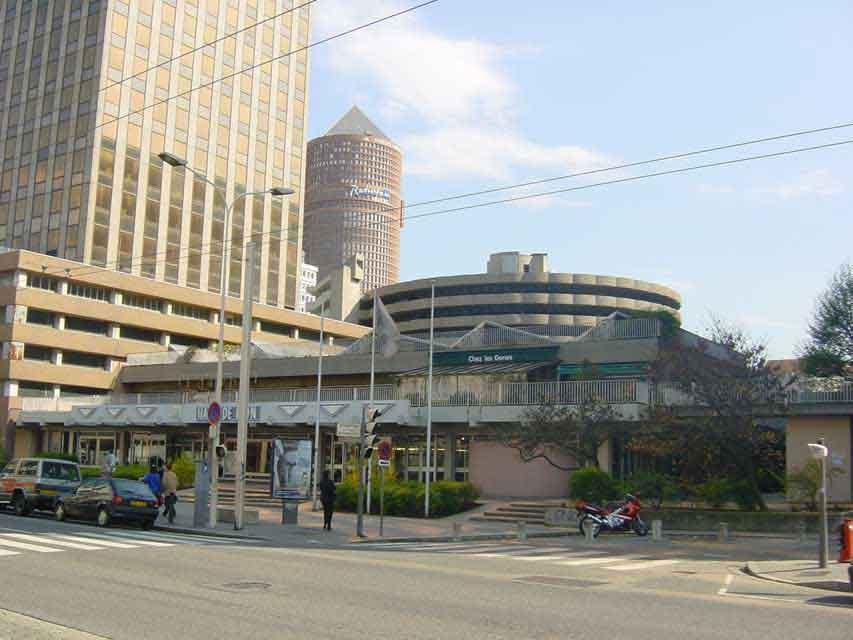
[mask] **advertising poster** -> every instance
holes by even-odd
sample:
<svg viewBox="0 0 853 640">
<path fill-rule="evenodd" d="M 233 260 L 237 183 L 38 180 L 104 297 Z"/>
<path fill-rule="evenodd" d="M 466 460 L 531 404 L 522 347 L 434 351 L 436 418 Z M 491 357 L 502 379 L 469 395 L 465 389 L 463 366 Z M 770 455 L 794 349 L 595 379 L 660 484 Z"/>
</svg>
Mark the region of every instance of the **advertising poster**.
<svg viewBox="0 0 853 640">
<path fill-rule="evenodd" d="M 291 500 L 308 500 L 311 496 L 312 442 L 308 440 L 289 440 L 278 439 L 274 440 L 273 457 L 272 492 L 273 497 Z"/>
</svg>

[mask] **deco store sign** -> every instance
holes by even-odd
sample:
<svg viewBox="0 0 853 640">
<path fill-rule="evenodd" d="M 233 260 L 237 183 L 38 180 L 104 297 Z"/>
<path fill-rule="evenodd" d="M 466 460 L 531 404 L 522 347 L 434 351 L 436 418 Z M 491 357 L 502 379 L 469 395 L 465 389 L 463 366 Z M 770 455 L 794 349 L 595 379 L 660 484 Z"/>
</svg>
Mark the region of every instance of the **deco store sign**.
<svg viewBox="0 0 853 640">
<path fill-rule="evenodd" d="M 220 423 L 236 423 L 238 420 L 238 406 L 231 404 L 222 405 Z M 208 405 L 196 405 L 195 410 L 195 422 L 208 422 Z M 260 405 L 249 405 L 249 422 L 257 422 L 260 417 Z"/>
<path fill-rule="evenodd" d="M 358 187 L 357 185 L 351 185 L 348 194 L 350 198 L 369 198 L 378 199 L 386 202 L 390 202 L 391 195 L 389 189 L 371 189 Z"/>
</svg>

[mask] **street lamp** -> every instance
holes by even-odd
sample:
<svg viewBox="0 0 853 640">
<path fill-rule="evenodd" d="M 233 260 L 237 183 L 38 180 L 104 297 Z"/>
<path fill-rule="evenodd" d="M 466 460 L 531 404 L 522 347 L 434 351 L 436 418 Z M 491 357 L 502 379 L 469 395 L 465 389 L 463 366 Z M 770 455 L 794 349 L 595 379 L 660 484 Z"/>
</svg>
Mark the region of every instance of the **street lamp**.
<svg viewBox="0 0 853 640">
<path fill-rule="evenodd" d="M 228 253 L 230 220 L 233 207 L 240 200 L 257 195 L 270 194 L 276 196 L 286 196 L 294 194 L 294 190 L 286 187 L 274 187 L 266 190 L 241 193 L 229 203 L 225 192 L 205 175 L 189 166 L 185 160 L 171 153 L 164 151 L 157 155 L 165 163 L 175 168 L 182 167 L 213 187 L 214 193 L 218 194 L 225 207 L 225 216 L 223 232 L 221 255 L 220 294 L 218 351 L 215 399 L 218 404 L 222 405 L 223 385 L 225 313 L 225 302 L 228 285 Z M 210 443 L 208 455 L 210 473 L 209 526 L 214 528 L 217 523 L 218 481 L 218 460 L 216 454 L 216 447 L 219 443 L 219 425 L 210 426 Z M 251 297 L 252 291 L 243 293 Z"/>
<path fill-rule="evenodd" d="M 823 443 L 822 437 L 817 443 L 809 443 L 808 447 L 813 458 L 818 461 L 820 469 L 819 510 L 820 529 L 819 552 L 819 568 L 827 568 L 828 564 L 828 533 L 827 510 L 827 484 L 826 463 L 828 455 L 828 449 Z"/>
</svg>

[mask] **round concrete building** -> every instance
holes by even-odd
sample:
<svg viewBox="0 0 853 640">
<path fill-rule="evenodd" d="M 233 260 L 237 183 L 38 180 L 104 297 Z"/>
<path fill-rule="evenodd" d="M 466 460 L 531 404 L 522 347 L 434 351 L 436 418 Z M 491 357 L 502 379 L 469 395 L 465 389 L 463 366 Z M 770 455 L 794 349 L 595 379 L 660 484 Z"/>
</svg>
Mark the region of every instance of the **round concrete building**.
<svg viewBox="0 0 853 640">
<path fill-rule="evenodd" d="M 307 261 L 318 268 L 318 278 L 320 282 L 354 256 L 361 256 L 364 265 L 363 292 L 399 281 L 400 233 L 402 219 L 401 190 L 401 170 L 402 158 L 400 149 L 357 108 L 353 108 L 323 136 L 309 141 L 307 147 L 306 186 L 303 243 Z"/>
<path fill-rule="evenodd" d="M 486 320 L 513 327 L 558 326 L 594 326 L 600 319 L 617 312 L 629 314 L 633 311 L 666 311 L 680 318 L 681 297 L 673 288 L 629 278 L 600 275 L 549 272 L 547 255 L 507 252 L 490 255 L 486 273 L 421 279 L 383 287 L 376 292 L 403 334 L 423 333 L 429 330 L 431 285 L 435 284 L 435 329 L 443 331 L 469 330 Z M 371 321 L 372 295 L 364 297 L 360 303 L 359 322 L 368 326 Z"/>
</svg>

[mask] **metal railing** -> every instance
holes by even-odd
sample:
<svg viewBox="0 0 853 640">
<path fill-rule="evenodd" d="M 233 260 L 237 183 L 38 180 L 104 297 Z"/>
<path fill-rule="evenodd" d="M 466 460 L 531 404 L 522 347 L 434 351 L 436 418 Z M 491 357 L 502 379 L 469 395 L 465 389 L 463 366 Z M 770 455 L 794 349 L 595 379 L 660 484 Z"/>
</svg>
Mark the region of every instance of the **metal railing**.
<svg viewBox="0 0 853 640">
<path fill-rule="evenodd" d="M 474 406 L 507 405 L 523 406 L 550 403 L 564 405 L 574 405 L 589 401 L 611 404 L 652 404 L 674 406 L 696 406 L 702 404 L 675 384 L 654 384 L 642 378 L 620 379 L 578 380 L 559 382 L 521 382 L 491 383 L 459 390 L 451 394 L 436 392 L 433 397 L 433 406 Z M 207 404 L 215 398 L 213 392 L 171 392 L 167 393 L 142 393 L 86 398 L 76 403 L 74 398 L 61 398 L 63 404 Z M 786 393 L 789 404 L 853 403 L 853 384 L 845 384 L 834 390 L 822 391 L 793 390 Z M 252 390 L 251 403 L 270 402 L 303 403 L 316 402 L 316 388 L 277 388 Z M 391 384 L 375 385 L 373 398 L 378 401 L 409 400 L 414 407 L 423 407 L 426 403 L 425 381 L 419 388 L 402 388 Z M 368 401 L 370 391 L 368 386 L 330 387 L 321 389 L 321 402 Z M 237 402 L 237 391 L 228 390 L 223 393 L 223 401 L 229 403 Z M 27 402 L 49 405 L 54 399 L 32 399 Z"/>
</svg>

